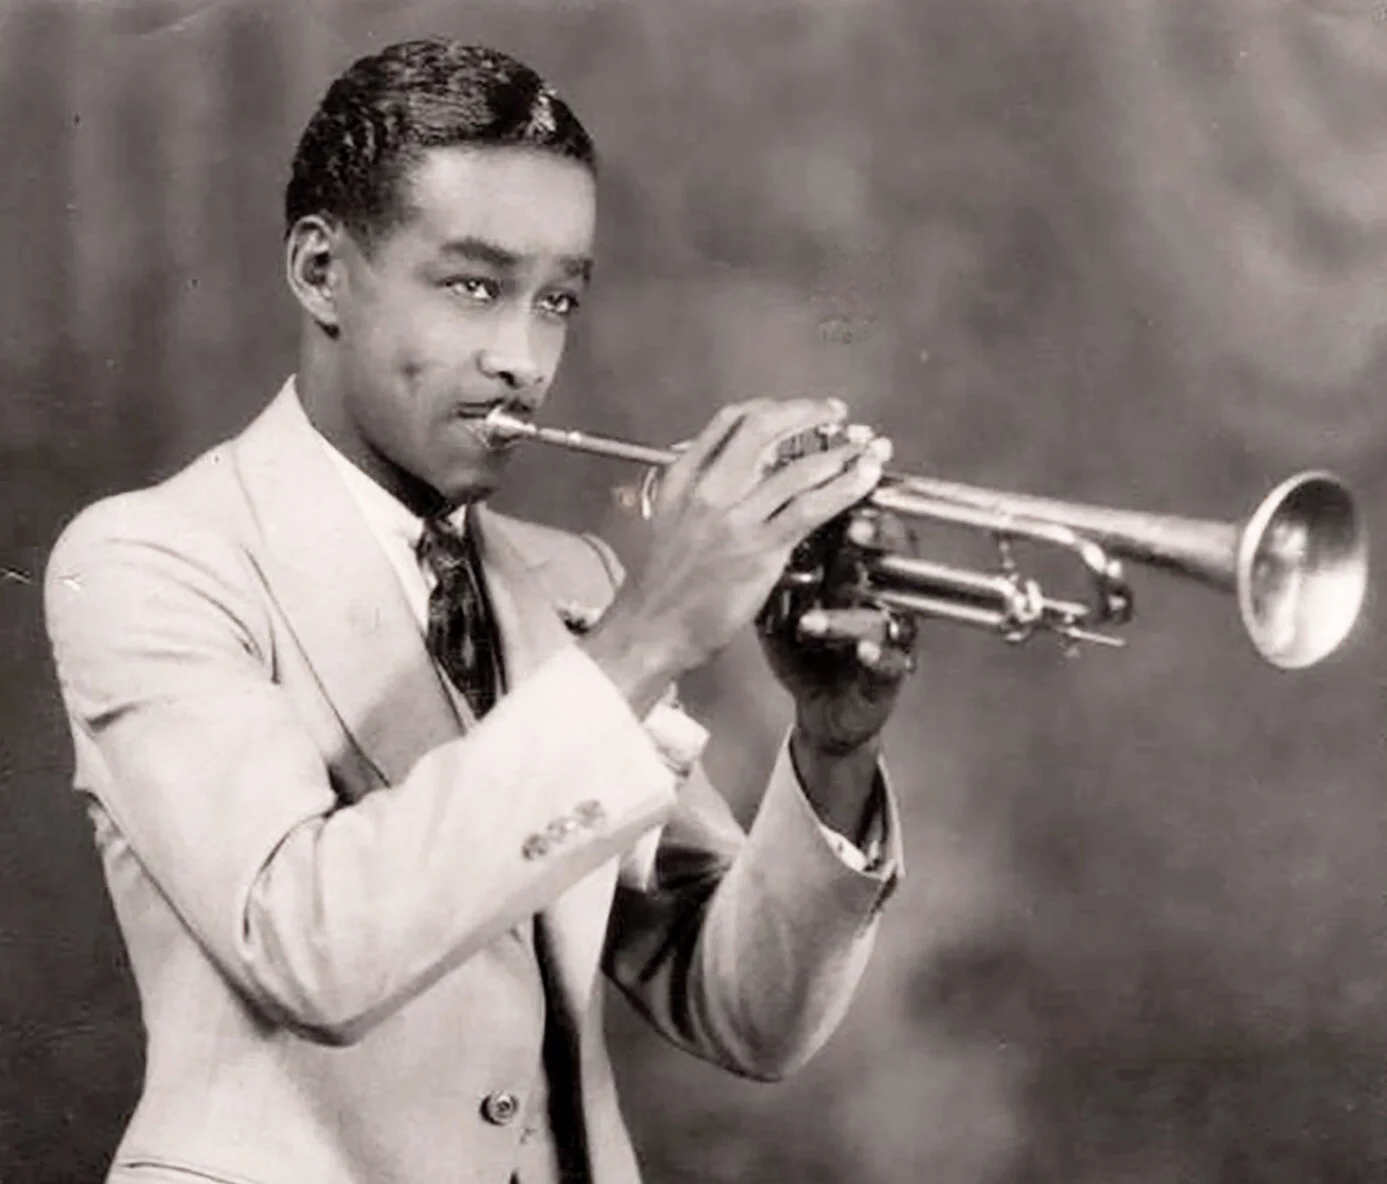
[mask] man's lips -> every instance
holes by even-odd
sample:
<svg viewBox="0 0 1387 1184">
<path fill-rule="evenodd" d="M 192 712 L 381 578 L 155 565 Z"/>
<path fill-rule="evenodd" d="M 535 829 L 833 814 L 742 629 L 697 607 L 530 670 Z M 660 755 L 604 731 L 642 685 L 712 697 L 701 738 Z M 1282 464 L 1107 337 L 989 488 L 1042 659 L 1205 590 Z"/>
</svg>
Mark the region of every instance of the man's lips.
<svg viewBox="0 0 1387 1184">
<path fill-rule="evenodd" d="M 506 452 L 520 442 L 520 438 L 490 433 L 485 428 L 486 419 L 494 411 L 502 409 L 509 417 L 529 422 L 532 416 L 530 409 L 516 405 L 509 400 L 494 400 L 463 403 L 458 406 L 456 416 L 465 430 L 493 452 Z"/>
<path fill-rule="evenodd" d="M 525 405 L 506 399 L 491 398 L 463 401 L 456 404 L 456 413 L 459 417 L 467 419 L 482 419 L 495 410 L 502 410 L 509 416 L 529 421 L 533 416 L 533 410 Z"/>
</svg>

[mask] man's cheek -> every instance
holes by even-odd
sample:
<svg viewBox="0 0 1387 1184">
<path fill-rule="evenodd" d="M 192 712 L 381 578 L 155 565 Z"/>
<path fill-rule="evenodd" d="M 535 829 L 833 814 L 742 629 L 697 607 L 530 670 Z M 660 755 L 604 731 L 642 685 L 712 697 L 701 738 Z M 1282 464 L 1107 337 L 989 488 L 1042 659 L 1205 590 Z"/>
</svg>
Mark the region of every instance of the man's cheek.
<svg viewBox="0 0 1387 1184">
<path fill-rule="evenodd" d="M 545 355 L 547 376 L 552 377 L 564 355 L 569 336 L 569 329 L 566 323 L 555 329 L 543 339 L 542 351 Z"/>
<path fill-rule="evenodd" d="M 434 401 L 443 410 L 455 400 L 458 384 L 457 377 L 463 370 L 465 363 L 460 354 L 458 341 L 437 341 L 430 339 L 413 339 L 400 345 L 395 352 L 394 368 L 413 403 L 423 405 Z"/>
</svg>

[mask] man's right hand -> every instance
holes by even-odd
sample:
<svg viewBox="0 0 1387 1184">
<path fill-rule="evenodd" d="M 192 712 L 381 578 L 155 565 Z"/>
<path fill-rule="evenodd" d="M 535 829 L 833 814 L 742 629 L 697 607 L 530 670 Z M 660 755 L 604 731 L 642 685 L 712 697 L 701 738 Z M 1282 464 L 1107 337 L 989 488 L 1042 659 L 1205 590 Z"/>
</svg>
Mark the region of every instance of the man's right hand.
<svg viewBox="0 0 1387 1184">
<path fill-rule="evenodd" d="M 679 675 L 706 662 L 754 619 L 784 570 L 794 547 L 814 530 L 865 497 L 878 483 L 889 448 L 887 441 L 846 442 L 767 471 L 766 462 L 781 439 L 825 425 L 842 424 L 846 408 L 832 400 L 757 400 L 725 407 L 663 474 L 644 561 L 629 575 L 604 615 L 584 641 L 587 650 L 643 716 Z"/>
</svg>

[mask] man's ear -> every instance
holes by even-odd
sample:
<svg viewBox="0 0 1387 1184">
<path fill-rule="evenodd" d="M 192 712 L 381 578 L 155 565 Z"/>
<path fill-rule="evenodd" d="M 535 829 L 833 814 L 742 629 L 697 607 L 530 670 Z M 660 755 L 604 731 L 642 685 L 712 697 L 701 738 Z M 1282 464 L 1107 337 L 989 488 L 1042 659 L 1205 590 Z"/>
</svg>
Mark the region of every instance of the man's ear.
<svg viewBox="0 0 1387 1184">
<path fill-rule="evenodd" d="M 338 292 L 342 277 L 341 270 L 344 231 L 341 227 L 318 215 L 303 217 L 291 229 L 286 242 L 286 276 L 289 287 L 307 314 L 329 334 L 335 335 L 339 327 Z"/>
</svg>

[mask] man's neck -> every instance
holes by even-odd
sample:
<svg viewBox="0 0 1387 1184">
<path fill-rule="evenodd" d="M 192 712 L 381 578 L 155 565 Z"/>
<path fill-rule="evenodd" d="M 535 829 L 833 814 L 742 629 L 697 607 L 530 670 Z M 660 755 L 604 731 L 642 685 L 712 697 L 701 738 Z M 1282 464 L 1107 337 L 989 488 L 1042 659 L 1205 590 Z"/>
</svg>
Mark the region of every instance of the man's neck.
<svg viewBox="0 0 1387 1184">
<path fill-rule="evenodd" d="M 458 507 L 452 504 L 434 489 L 397 466 L 368 445 L 365 450 L 366 456 L 360 457 L 347 453 L 343 453 L 378 484 L 418 517 L 426 520 L 452 514 Z"/>
<path fill-rule="evenodd" d="M 324 379 L 310 369 L 308 373 L 301 373 L 295 377 L 296 392 L 306 415 L 314 429 L 346 459 L 419 518 L 427 519 L 451 514 L 460 507 L 450 503 L 435 489 L 394 463 L 354 429 L 342 413 L 342 400 L 324 397 Z"/>
</svg>

